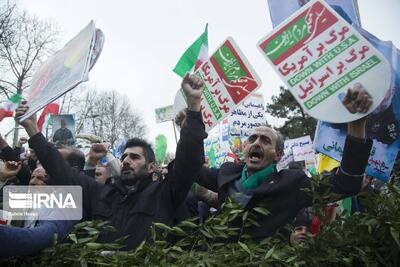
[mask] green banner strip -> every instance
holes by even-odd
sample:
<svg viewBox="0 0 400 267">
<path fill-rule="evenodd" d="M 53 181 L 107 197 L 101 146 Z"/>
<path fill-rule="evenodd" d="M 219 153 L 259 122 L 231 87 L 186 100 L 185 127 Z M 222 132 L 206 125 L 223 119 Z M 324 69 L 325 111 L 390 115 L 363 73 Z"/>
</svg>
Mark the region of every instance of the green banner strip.
<svg viewBox="0 0 400 267">
<path fill-rule="evenodd" d="M 278 58 L 288 50 L 294 46 L 299 42 L 310 35 L 310 33 L 304 16 L 299 19 L 292 25 L 285 30 L 265 46 L 264 51 L 270 60 L 273 61 Z"/>
<path fill-rule="evenodd" d="M 345 75 L 340 78 L 323 90 L 309 100 L 304 103 L 305 107 L 309 110 L 317 105 L 322 102 L 334 93 L 342 88 L 352 81 L 360 76 L 381 62 L 381 60 L 375 55 L 365 61 L 353 69 Z"/>
<path fill-rule="evenodd" d="M 320 58 L 315 61 L 310 65 L 302 71 L 297 74 L 292 78 L 288 81 L 289 85 L 292 86 L 292 87 L 300 82 L 317 70 L 324 66 L 324 65 L 330 61 L 354 44 L 360 40 L 354 35 L 352 35 L 342 42 L 335 47 L 330 50 L 326 53 Z"/>
<path fill-rule="evenodd" d="M 239 62 L 232 51 L 225 45 L 223 45 L 217 52 L 213 54 L 213 56 L 224 73 L 226 77 L 229 82 L 233 80 L 235 80 L 241 77 L 245 77 L 247 76 L 246 72 L 242 68 Z"/>
<path fill-rule="evenodd" d="M 219 120 L 222 116 L 222 115 L 219 109 L 207 87 L 206 85 L 203 90 L 204 95 L 206 100 L 211 108 L 212 111 L 217 120 Z"/>
</svg>

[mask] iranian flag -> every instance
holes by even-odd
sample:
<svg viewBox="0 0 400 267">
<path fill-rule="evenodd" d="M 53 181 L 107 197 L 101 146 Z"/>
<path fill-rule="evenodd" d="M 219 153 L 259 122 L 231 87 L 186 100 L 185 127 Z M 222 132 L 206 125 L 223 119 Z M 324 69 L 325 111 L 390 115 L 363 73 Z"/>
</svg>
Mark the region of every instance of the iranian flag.
<svg viewBox="0 0 400 267">
<path fill-rule="evenodd" d="M 60 103 L 59 105 L 58 101 L 56 101 L 49 104 L 45 107 L 38 120 L 37 124 L 40 131 L 42 131 L 44 124 L 46 128 L 47 127 L 52 124 L 51 117 L 51 115 L 55 115 L 59 114 Z"/>
<path fill-rule="evenodd" d="M 182 78 L 188 72 L 195 70 L 208 58 L 208 24 L 206 24 L 205 30 L 201 36 L 189 47 L 181 57 L 173 70 L 177 74 Z"/>
<path fill-rule="evenodd" d="M 15 110 L 21 101 L 22 100 L 22 96 L 19 94 L 15 94 L 6 101 L 0 104 L 0 121 L 7 117 L 13 117 L 14 110 Z"/>
</svg>

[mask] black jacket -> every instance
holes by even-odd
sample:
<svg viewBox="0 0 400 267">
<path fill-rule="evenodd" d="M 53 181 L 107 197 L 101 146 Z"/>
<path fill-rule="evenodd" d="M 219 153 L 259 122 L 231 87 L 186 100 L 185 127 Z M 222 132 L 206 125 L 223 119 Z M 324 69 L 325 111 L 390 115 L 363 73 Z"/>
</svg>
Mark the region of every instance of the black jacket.
<svg viewBox="0 0 400 267">
<path fill-rule="evenodd" d="M 259 240 L 270 236 L 286 224 L 292 222 L 295 217 L 301 208 L 312 205 L 312 197 L 301 189 L 312 187 L 309 179 L 304 172 L 297 170 L 282 170 L 272 174 L 258 187 L 252 191 L 252 197 L 245 207 L 245 209 L 250 209 L 256 206 L 263 206 L 271 213 L 270 216 L 258 215 L 257 221 L 262 227 L 251 227 L 246 230 L 246 233 L 251 234 L 254 239 Z M 343 198 L 358 193 L 361 187 L 364 171 L 366 167 L 372 143 L 371 139 L 366 141 L 354 137 L 348 136 L 346 140 L 341 166 L 331 175 L 326 177 L 329 186 L 323 185 L 316 189 L 319 193 L 324 194 L 329 190 L 340 195 L 339 197 Z M 232 163 L 225 163 L 218 169 L 213 168 L 209 169 L 205 168 L 202 169 L 198 178 L 198 183 L 211 190 L 218 193 L 219 202 L 222 203 L 229 197 L 228 189 L 232 190 L 234 182 L 241 178 L 242 172 L 244 166 Z"/>
<path fill-rule="evenodd" d="M 120 179 L 114 179 L 104 185 L 98 183 L 93 179 L 67 166 L 59 152 L 39 133 L 29 140 L 30 147 L 34 149 L 38 158 L 49 175 L 54 179 L 54 183 L 60 185 L 82 185 L 83 199 L 84 219 L 104 219 L 109 221 L 118 231 L 99 236 L 100 241 L 108 242 L 124 236 L 129 236 L 125 243 L 127 249 L 133 248 L 150 235 L 149 228 L 154 221 L 172 225 L 174 221 L 176 211 L 184 200 L 195 178 L 194 174 L 199 172 L 203 163 L 203 140 L 206 136 L 200 112 L 188 112 L 186 124 L 181 131 L 181 136 L 177 148 L 175 162 L 172 171 L 164 180 L 155 182 L 149 181 L 148 185 L 140 191 L 132 193 L 125 192 L 126 188 L 120 183 Z"/>
</svg>

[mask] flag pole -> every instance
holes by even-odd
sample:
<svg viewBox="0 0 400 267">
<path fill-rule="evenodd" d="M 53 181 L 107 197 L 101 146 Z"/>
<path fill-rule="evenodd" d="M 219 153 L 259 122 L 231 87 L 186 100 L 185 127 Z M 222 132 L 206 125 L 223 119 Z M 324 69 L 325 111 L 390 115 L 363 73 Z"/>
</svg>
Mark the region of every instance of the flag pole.
<svg viewBox="0 0 400 267">
<path fill-rule="evenodd" d="M 174 133 L 176 144 L 177 144 L 178 140 L 177 142 L 177 137 L 176 128 L 175 127 L 174 120 L 171 120 L 174 131 Z"/>
</svg>

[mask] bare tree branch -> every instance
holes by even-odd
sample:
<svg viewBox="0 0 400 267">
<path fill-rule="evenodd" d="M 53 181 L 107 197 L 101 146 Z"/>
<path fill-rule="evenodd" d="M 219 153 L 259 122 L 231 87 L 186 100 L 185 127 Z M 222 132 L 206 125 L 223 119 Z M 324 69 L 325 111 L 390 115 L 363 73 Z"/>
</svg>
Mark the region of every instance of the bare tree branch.
<svg viewBox="0 0 400 267">
<path fill-rule="evenodd" d="M 82 89 L 75 89 L 70 93 L 74 95 L 71 99 L 71 108 L 70 112 L 75 114 L 75 118 L 77 123 L 77 133 L 83 133 L 83 124 L 90 122 L 93 126 L 93 132 L 91 133 L 100 137 L 105 141 L 110 142 L 113 146 L 120 137 L 128 138 L 137 137 L 143 138 L 146 133 L 146 128 L 140 115 L 132 110 L 129 102 L 125 96 L 122 96 L 115 91 L 109 91 L 101 92 L 94 90 L 87 90 L 87 91 L 82 98 L 82 91 L 74 91 Z"/>
<path fill-rule="evenodd" d="M 6 12 L 1 12 L 2 8 L 0 3 L 0 63 L 4 68 L 0 82 L 11 88 L 15 88 L 17 93 L 22 93 L 24 89 L 29 87 L 32 75 L 36 71 L 40 64 L 48 55 L 53 49 L 56 44 L 56 38 L 57 32 L 53 29 L 52 25 L 48 23 L 31 16 L 24 12 L 17 12 L 15 8 L 6 7 Z M 2 23 L 3 18 L 2 14 L 8 15 L 8 23 Z M 14 131 L 14 143 L 16 143 L 18 136 L 18 131 Z M 2 32 L 8 32 L 7 38 L 3 38 Z M 1 89 L 0 93 L 8 94 L 5 89 Z"/>
</svg>

